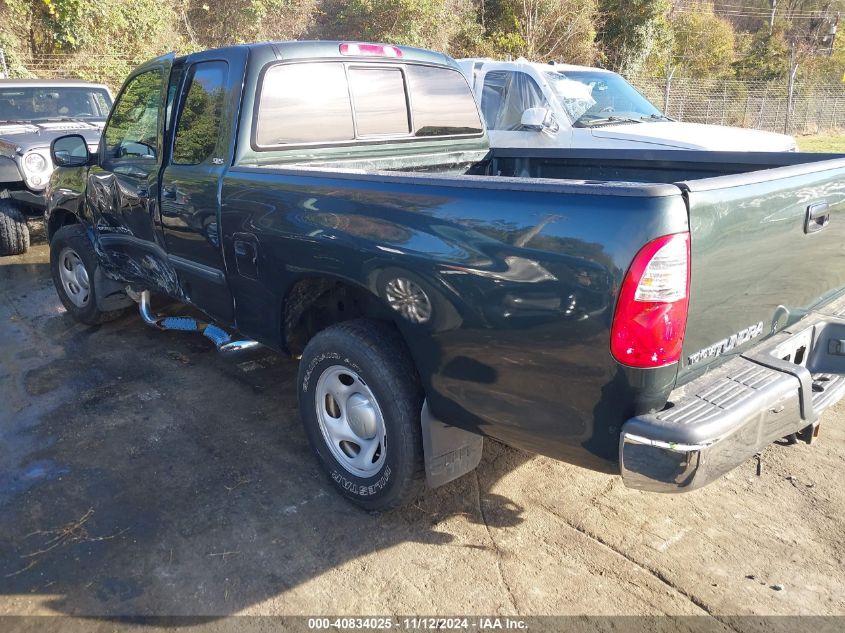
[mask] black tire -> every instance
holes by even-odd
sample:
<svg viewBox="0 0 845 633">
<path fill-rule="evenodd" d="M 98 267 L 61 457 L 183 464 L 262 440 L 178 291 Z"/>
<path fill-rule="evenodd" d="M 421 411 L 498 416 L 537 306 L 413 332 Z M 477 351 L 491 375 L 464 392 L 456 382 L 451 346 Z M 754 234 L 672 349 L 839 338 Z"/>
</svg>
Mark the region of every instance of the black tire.
<svg viewBox="0 0 845 633">
<path fill-rule="evenodd" d="M 96 325 L 117 319 L 123 314 L 125 310 L 102 311 L 97 308 L 97 284 L 99 263 L 92 244 L 82 224 L 71 224 L 62 227 L 55 233 L 50 243 L 50 263 L 51 275 L 58 295 L 67 312 L 77 321 L 89 325 Z M 60 267 L 63 263 L 59 260 L 67 248 L 76 254 L 81 261 L 87 273 L 88 289 L 88 296 L 84 306 L 77 305 L 66 289 L 62 279 Z"/>
<path fill-rule="evenodd" d="M 17 255 L 23 254 L 28 250 L 30 243 L 30 236 L 25 217 L 15 202 L 7 199 L 0 199 L 0 256 Z"/>
<path fill-rule="evenodd" d="M 339 492 L 347 499 L 368 510 L 385 510 L 408 504 L 420 494 L 423 488 L 424 472 L 420 418 L 423 401 L 423 393 L 415 367 L 400 335 L 392 324 L 361 319 L 340 323 L 321 331 L 309 341 L 303 353 L 299 369 L 298 384 L 299 407 L 306 434 L 319 462 Z M 336 458 L 321 428 L 317 401 L 321 376 L 337 369 L 344 366 L 357 376 L 374 397 L 384 426 L 384 459 L 378 472 L 367 478 L 354 474 Z"/>
</svg>

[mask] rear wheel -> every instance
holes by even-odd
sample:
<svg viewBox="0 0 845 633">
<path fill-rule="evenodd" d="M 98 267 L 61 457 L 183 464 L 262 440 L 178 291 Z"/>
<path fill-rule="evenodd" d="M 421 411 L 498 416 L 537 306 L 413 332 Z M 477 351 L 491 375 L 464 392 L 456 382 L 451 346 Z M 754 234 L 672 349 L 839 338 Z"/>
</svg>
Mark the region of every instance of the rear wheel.
<svg viewBox="0 0 845 633">
<path fill-rule="evenodd" d="M 30 236 L 25 216 L 15 202 L 7 199 L 0 201 L 0 256 L 25 254 L 30 244 Z"/>
<path fill-rule="evenodd" d="M 306 433 L 319 462 L 341 494 L 358 505 L 370 510 L 384 510 L 409 503 L 420 493 L 424 476 L 420 419 L 423 397 L 416 371 L 398 331 L 390 324 L 366 320 L 356 320 L 338 324 L 323 330 L 310 340 L 303 353 L 299 371 L 299 406 Z"/>
<path fill-rule="evenodd" d="M 99 263 L 90 240 L 82 224 L 71 224 L 60 228 L 54 235 L 50 244 L 50 261 L 51 273 L 59 298 L 69 314 L 77 321 L 90 325 L 95 325 L 116 319 L 123 314 L 123 310 L 101 311 L 97 306 L 97 283 Z"/>
</svg>

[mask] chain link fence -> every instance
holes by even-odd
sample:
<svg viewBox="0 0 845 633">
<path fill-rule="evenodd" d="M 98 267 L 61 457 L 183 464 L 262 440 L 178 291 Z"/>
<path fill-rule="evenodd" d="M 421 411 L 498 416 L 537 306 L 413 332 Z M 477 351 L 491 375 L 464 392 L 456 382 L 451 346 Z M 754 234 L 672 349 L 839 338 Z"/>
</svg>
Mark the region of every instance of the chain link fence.
<svg viewBox="0 0 845 633">
<path fill-rule="evenodd" d="M 84 54 L 78 53 L 71 55 L 57 54 L 41 55 L 20 59 L 17 67 L 7 66 L 10 76 L 14 78 L 65 79 L 82 79 L 108 85 L 114 92 L 119 88 L 123 80 L 133 68 L 150 58 L 148 54 L 140 53 L 137 57 L 110 53 Z"/>
<path fill-rule="evenodd" d="M 95 72 L 99 67 L 116 63 L 127 63 L 131 61 L 123 56 L 107 55 L 55 55 L 40 55 L 23 60 L 23 66 L 30 75 L 38 78 L 51 79 L 77 79 Z"/>
<path fill-rule="evenodd" d="M 749 82 L 733 80 L 677 78 L 670 80 L 643 77 L 628 77 L 629 81 L 670 117 L 683 121 L 744 127 L 794 134 L 837 134 L 845 131 L 845 84 L 833 85 L 820 85 L 799 81 L 795 83 L 791 110 L 787 116 L 788 84 L 786 80 L 779 82 Z"/>
<path fill-rule="evenodd" d="M 787 118 L 788 86 L 787 80 L 771 82 L 748 82 L 735 80 L 676 78 L 670 80 L 641 76 L 628 76 L 628 80 L 670 117 L 683 121 L 744 127 L 794 134 L 845 134 L 845 83 L 834 85 L 820 85 L 799 81 L 795 84 L 791 110 Z M 42 78 L 79 78 L 106 83 L 115 91 L 128 72 L 143 60 L 110 54 L 84 55 L 48 55 L 23 61 L 28 76 Z"/>
</svg>

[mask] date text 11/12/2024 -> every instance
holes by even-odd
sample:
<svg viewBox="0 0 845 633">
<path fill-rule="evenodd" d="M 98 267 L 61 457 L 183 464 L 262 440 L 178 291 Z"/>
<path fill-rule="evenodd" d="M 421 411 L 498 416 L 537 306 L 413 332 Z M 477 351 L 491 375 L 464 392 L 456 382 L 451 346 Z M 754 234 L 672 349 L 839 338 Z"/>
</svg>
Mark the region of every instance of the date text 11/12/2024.
<svg viewBox="0 0 845 633">
<path fill-rule="evenodd" d="M 336 618 L 321 617 L 308 619 L 308 630 L 389 630 L 393 629 L 410 631 L 423 630 L 455 630 L 464 631 L 473 630 L 484 631 L 507 630 L 528 630 L 527 623 L 524 619 L 504 617 L 478 617 L 474 618 L 458 617 L 447 618 L 437 617 L 344 617 Z"/>
</svg>

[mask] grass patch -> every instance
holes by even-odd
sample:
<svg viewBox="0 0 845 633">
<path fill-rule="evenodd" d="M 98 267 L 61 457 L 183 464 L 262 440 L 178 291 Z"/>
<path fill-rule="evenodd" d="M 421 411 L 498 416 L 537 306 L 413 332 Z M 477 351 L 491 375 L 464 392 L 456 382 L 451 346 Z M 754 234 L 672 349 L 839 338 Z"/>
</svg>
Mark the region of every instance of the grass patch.
<svg viewBox="0 0 845 633">
<path fill-rule="evenodd" d="M 845 154 L 845 136 L 806 136 L 797 138 L 799 147 L 802 152 L 833 153 L 841 153 Z"/>
</svg>

